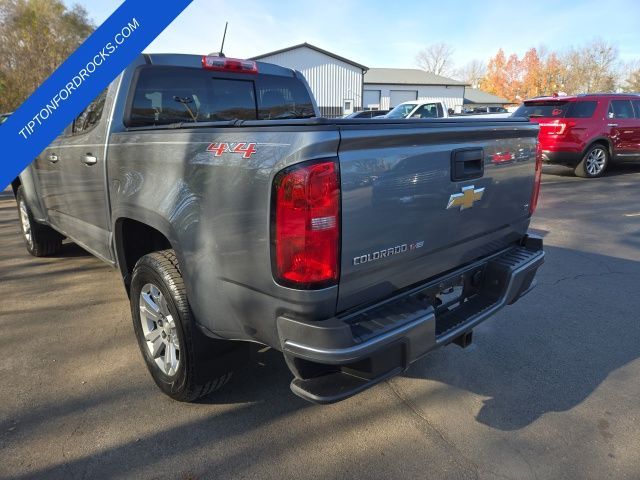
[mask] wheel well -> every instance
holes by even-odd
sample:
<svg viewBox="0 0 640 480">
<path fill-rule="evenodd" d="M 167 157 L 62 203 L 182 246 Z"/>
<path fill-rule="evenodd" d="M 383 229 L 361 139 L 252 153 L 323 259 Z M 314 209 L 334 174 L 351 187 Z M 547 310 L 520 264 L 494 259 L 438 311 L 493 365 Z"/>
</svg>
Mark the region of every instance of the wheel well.
<svg viewBox="0 0 640 480">
<path fill-rule="evenodd" d="M 119 266 L 122 274 L 127 292 L 129 292 L 131 277 L 134 268 L 138 260 L 145 255 L 153 252 L 173 248 L 166 236 L 154 228 L 141 222 L 132 219 L 124 218 L 117 221 L 115 230 L 116 234 L 115 240 Z"/>
<path fill-rule="evenodd" d="M 19 177 L 16 177 L 11 183 L 11 185 L 13 192 L 15 198 L 17 195 L 18 188 L 21 186 L 21 182 Z"/>
<path fill-rule="evenodd" d="M 594 141 L 590 144 L 589 145 L 585 151 L 585 153 L 592 147 L 597 144 L 599 144 L 607 148 L 608 152 L 609 150 L 610 157 L 613 155 L 611 143 L 608 140 L 604 139 L 599 139 Z"/>
</svg>

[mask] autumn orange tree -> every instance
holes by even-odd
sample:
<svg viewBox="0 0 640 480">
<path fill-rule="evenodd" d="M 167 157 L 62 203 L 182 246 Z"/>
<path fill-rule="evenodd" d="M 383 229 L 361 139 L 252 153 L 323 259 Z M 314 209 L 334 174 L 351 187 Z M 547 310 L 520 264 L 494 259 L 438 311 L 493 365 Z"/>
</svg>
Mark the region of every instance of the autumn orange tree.
<svg viewBox="0 0 640 480">
<path fill-rule="evenodd" d="M 496 55 L 489 60 L 485 77 L 481 80 L 480 85 L 481 89 L 501 97 L 506 98 L 507 83 L 506 78 L 504 73 L 506 69 L 506 58 L 503 49 L 499 49 Z"/>
<path fill-rule="evenodd" d="M 546 84 L 543 73 L 544 67 L 536 48 L 532 48 L 526 52 L 521 61 L 521 68 L 523 73 L 522 78 L 522 92 L 528 97 L 537 96 L 545 92 Z"/>
<path fill-rule="evenodd" d="M 614 91 L 618 88 L 633 89 L 633 77 L 630 72 L 624 84 L 624 76 L 620 71 L 617 48 L 600 39 L 595 39 L 579 48 L 573 47 L 562 53 L 549 51 L 544 47 L 530 49 L 520 58 L 515 53 L 507 57 L 503 49 L 499 49 L 495 56 L 489 60 L 485 77 L 480 81 L 480 87 L 484 90 L 507 99 L 515 104 L 525 99 L 542 95 L 549 95 L 555 92 L 563 92 L 571 94 Z"/>
<path fill-rule="evenodd" d="M 548 54 L 535 48 L 531 48 L 520 58 L 515 54 L 510 55 L 507 59 L 502 48 L 489 61 L 486 75 L 481 83 L 481 89 L 507 99 L 514 103 L 518 103 L 523 99 L 552 93 L 560 88 L 563 75 L 562 65 L 555 53 Z"/>
<path fill-rule="evenodd" d="M 501 48 L 495 56 L 490 59 L 488 63 L 486 75 L 480 84 L 480 88 L 488 92 L 507 99 L 514 102 L 521 96 L 524 84 L 523 63 L 515 54 L 506 57 L 504 52 Z"/>
</svg>

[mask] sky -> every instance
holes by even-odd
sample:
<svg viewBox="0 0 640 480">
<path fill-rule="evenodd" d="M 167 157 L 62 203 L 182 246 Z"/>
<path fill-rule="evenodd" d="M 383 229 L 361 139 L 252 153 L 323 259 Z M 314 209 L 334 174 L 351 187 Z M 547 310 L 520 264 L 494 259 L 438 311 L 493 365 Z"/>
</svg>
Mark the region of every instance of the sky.
<svg viewBox="0 0 640 480">
<path fill-rule="evenodd" d="M 431 0 L 333 0 L 195 0 L 148 48 L 147 52 L 208 54 L 219 50 L 225 21 L 229 22 L 224 51 L 228 57 L 246 58 L 300 43 L 307 42 L 368 67 L 414 68 L 417 51 L 432 43 L 444 42 L 453 46 L 455 63 L 458 68 L 475 59 L 486 61 L 502 47 L 506 52 L 521 55 L 529 48 L 544 45 L 555 51 L 584 44 L 598 36 L 618 47 L 621 61 L 640 61 L 640 0 L 576 0 L 567 2 L 542 0 L 517 1 L 497 0 L 459 0 L 455 1 Z M 118 0 L 63 0 L 68 5 L 76 3 L 85 7 L 94 23 L 101 24 L 122 2 Z M 157 0 L 151 4 L 160 5 L 163 0 Z"/>
</svg>

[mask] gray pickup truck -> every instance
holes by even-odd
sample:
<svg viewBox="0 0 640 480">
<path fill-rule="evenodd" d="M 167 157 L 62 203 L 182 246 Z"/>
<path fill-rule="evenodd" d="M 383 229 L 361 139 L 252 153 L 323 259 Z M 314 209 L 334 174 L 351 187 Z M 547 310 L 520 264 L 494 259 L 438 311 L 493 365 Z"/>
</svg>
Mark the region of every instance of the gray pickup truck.
<svg viewBox="0 0 640 480">
<path fill-rule="evenodd" d="M 529 291 L 544 257 L 542 239 L 526 233 L 537 201 L 541 166 L 537 148 L 537 126 L 522 119 L 482 120 L 468 118 L 419 120 L 322 118 L 302 74 L 271 64 L 218 57 L 181 55 L 140 55 L 13 183 L 27 249 L 34 256 L 55 255 L 65 236 L 120 271 L 130 300 L 134 331 L 142 354 L 155 383 L 172 398 L 189 402 L 222 386 L 251 351 L 250 341 L 282 351 L 293 376 L 290 389 L 297 395 L 319 404 L 342 400 L 408 368 L 409 364 L 433 349 L 451 343 L 467 346 L 475 326 Z"/>
</svg>

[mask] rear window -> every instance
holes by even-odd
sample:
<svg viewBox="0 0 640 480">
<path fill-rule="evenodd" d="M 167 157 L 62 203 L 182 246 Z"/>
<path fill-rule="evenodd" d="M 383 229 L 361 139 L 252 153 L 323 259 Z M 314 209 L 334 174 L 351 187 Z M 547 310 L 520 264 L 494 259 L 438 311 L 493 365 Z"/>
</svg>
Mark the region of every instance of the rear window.
<svg viewBox="0 0 640 480">
<path fill-rule="evenodd" d="M 570 105 L 566 114 L 566 118 L 591 118 L 596 110 L 597 105 L 597 101 L 576 101 Z"/>
<path fill-rule="evenodd" d="M 303 83 L 296 78 L 267 75 L 260 75 L 248 78 L 220 78 L 210 71 L 177 67 L 147 67 L 141 69 L 136 83 L 127 122 L 127 126 L 139 126 L 162 125 L 182 122 L 189 123 L 237 120 L 265 120 L 315 117 L 312 101 Z"/>
<path fill-rule="evenodd" d="M 564 101 L 530 101 L 523 104 L 514 112 L 513 116 L 529 117 L 556 118 L 560 118 L 564 117 L 570 105 L 570 102 Z"/>
</svg>

